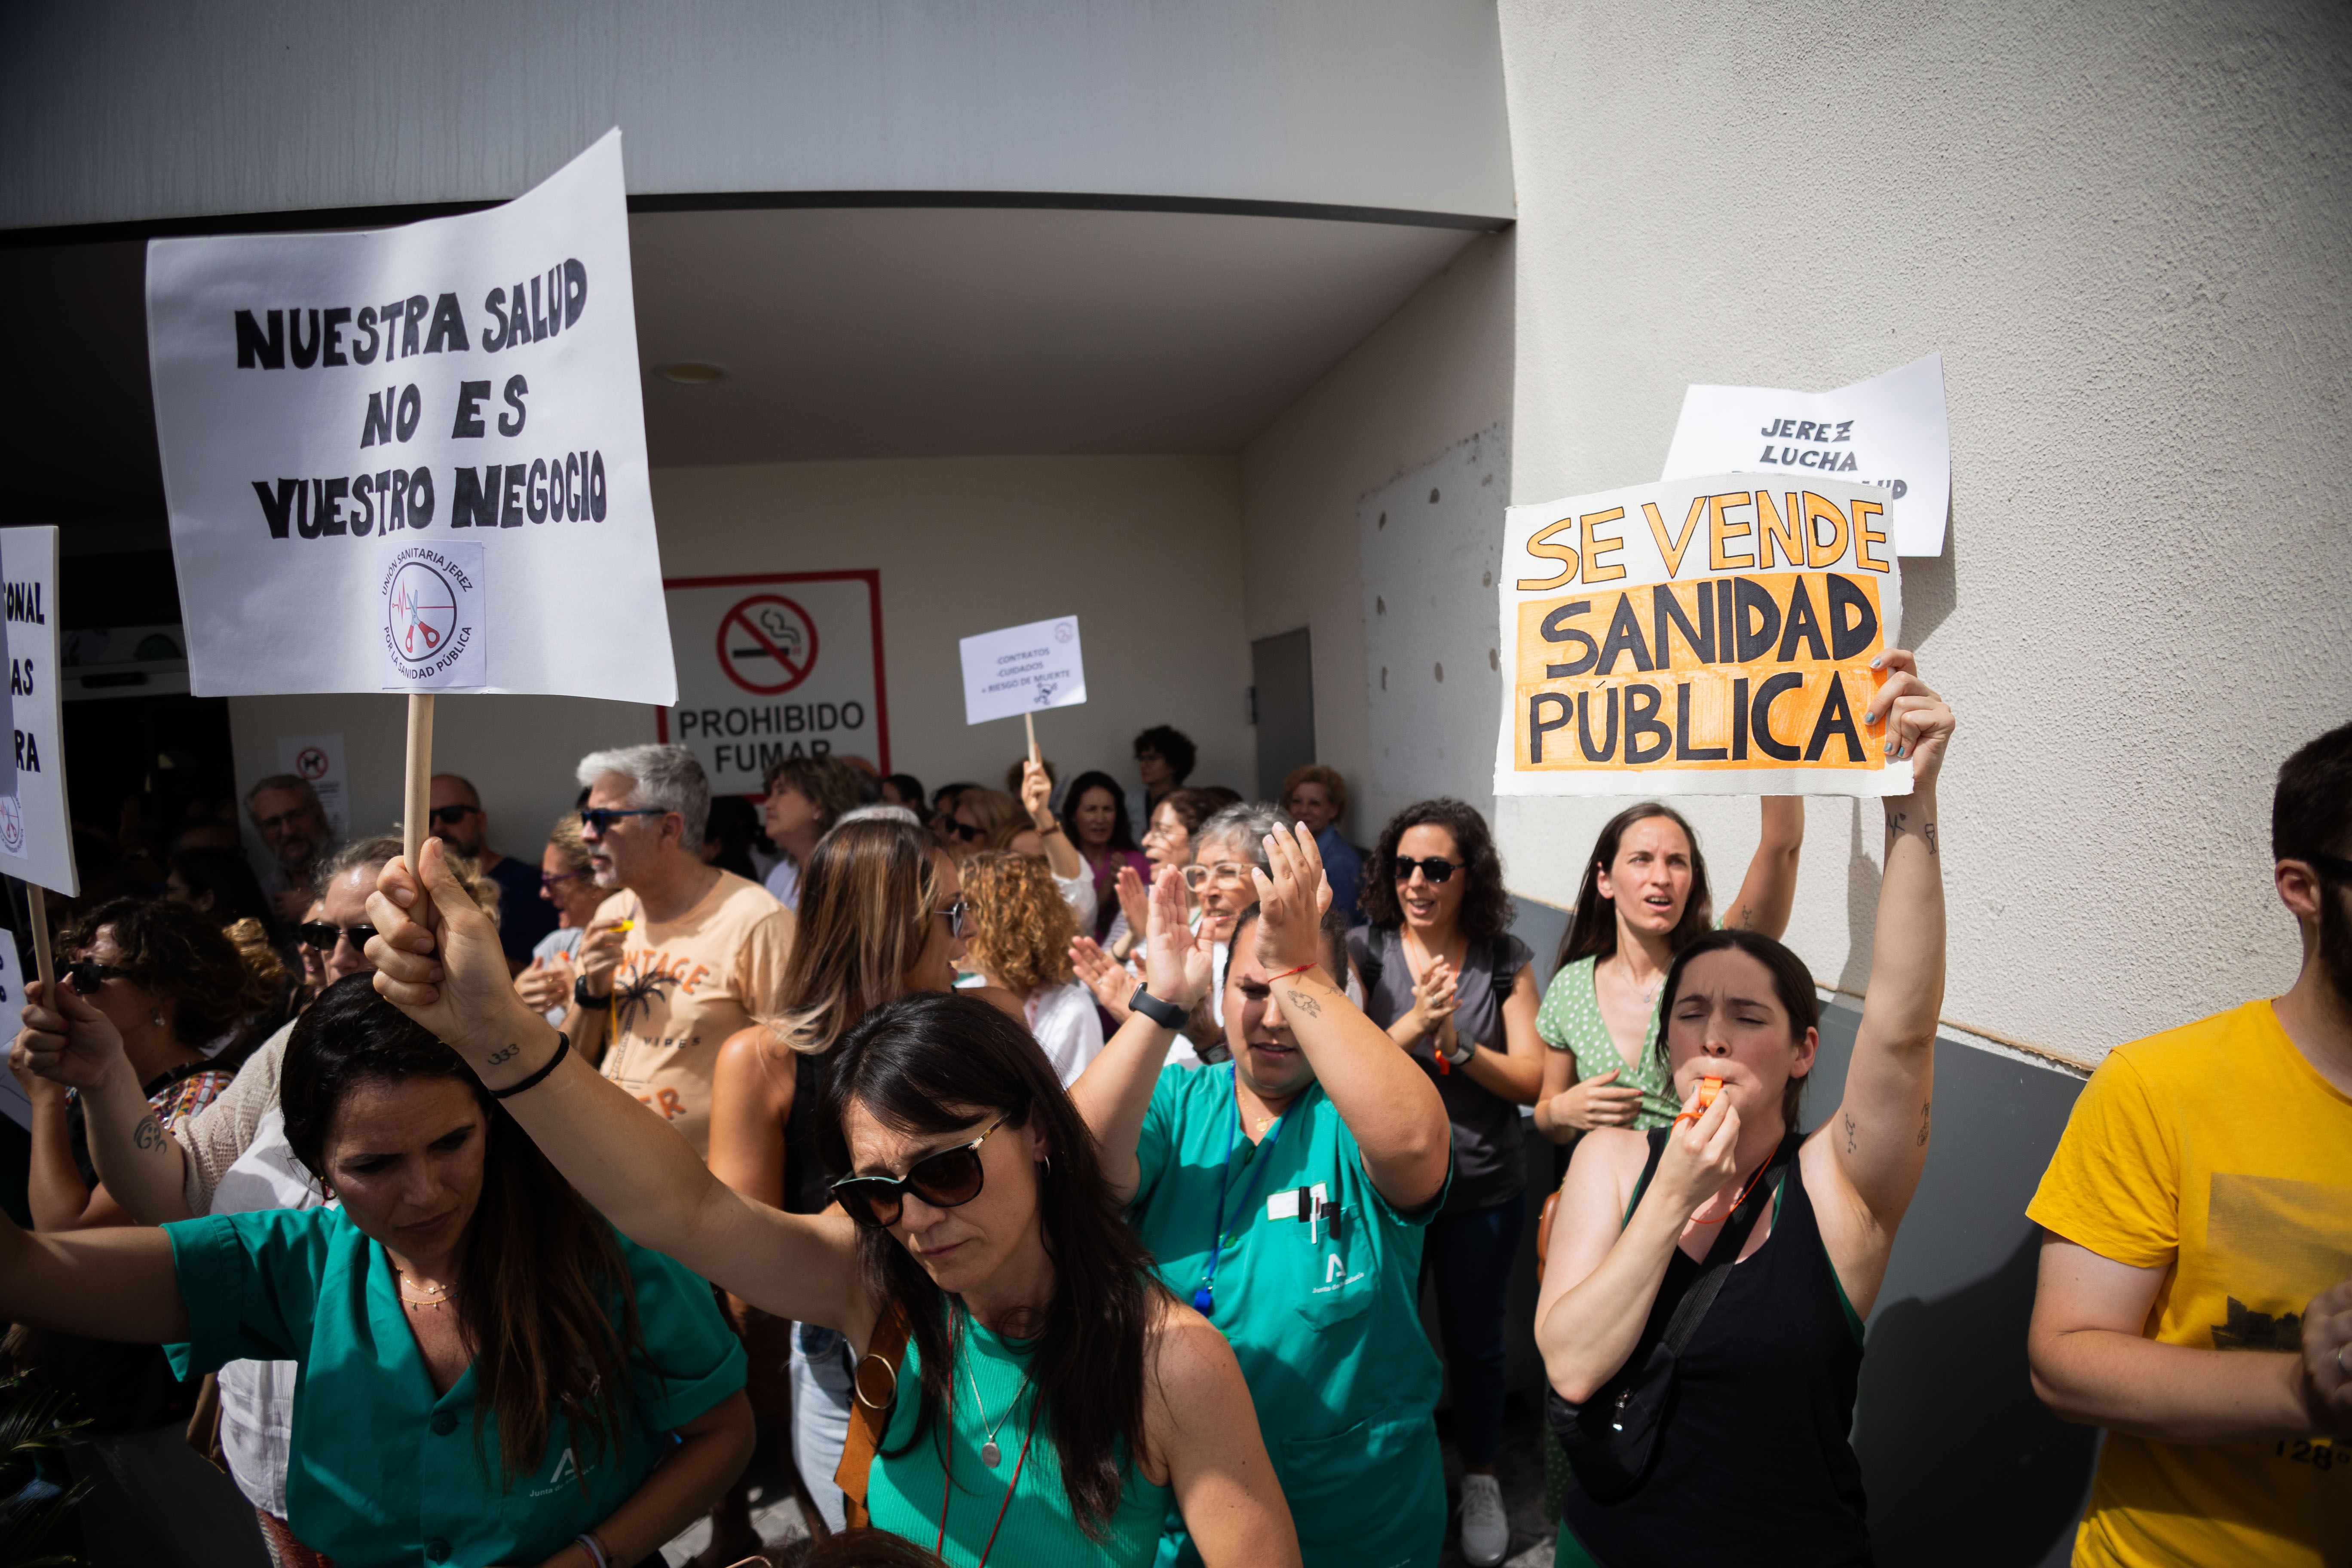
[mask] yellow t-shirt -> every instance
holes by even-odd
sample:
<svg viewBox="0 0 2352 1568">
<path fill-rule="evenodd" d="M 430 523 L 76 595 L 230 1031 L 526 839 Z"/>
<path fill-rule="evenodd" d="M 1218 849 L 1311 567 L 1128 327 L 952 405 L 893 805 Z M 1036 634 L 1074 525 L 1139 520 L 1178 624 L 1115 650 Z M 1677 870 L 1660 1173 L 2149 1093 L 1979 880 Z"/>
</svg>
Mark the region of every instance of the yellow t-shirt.
<svg viewBox="0 0 2352 1568">
<path fill-rule="evenodd" d="M 633 917 L 638 923 L 626 934 L 614 982 L 612 1031 L 601 1069 L 661 1114 L 707 1157 L 711 1090 L 718 1048 L 730 1036 L 755 1022 L 772 1021 L 779 1015 L 782 971 L 793 936 L 793 916 L 759 884 L 723 871 L 710 892 L 679 920 L 656 925 L 646 921 L 635 894 L 624 891 L 604 901 L 597 917 Z"/>
<path fill-rule="evenodd" d="M 2040 1226 L 2103 1257 L 2137 1268 L 2170 1267 L 2144 1332 L 2158 1342 L 2214 1350 L 2296 1351 L 2307 1302 L 2352 1274 L 2352 1103 L 2300 1055 L 2265 999 L 2116 1048 L 2084 1089 L 2027 1215 Z M 2213 1564 L 2338 1565 L 2352 1563 L 2352 1445 L 2323 1441 L 2184 1446 L 2110 1432 L 2073 1557 L 2077 1568 L 2200 1568 Z"/>
</svg>

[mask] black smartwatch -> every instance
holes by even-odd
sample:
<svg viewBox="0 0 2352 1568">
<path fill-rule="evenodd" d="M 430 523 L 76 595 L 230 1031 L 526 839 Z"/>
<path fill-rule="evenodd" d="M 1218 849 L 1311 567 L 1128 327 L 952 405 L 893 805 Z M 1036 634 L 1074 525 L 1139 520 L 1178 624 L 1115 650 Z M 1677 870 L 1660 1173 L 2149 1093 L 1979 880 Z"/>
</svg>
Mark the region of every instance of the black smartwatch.
<svg viewBox="0 0 2352 1568">
<path fill-rule="evenodd" d="M 610 993 L 601 996 L 592 994 L 587 988 L 587 977 L 583 974 L 576 977 L 572 994 L 575 1005 L 584 1008 L 604 1007 L 611 1002 Z"/>
<path fill-rule="evenodd" d="M 1187 1011 L 1169 1002 L 1152 995 L 1145 985 L 1139 984 L 1129 1001 L 1130 1011 L 1141 1014 L 1161 1026 L 1172 1030 L 1180 1029 L 1187 1018 Z"/>
</svg>

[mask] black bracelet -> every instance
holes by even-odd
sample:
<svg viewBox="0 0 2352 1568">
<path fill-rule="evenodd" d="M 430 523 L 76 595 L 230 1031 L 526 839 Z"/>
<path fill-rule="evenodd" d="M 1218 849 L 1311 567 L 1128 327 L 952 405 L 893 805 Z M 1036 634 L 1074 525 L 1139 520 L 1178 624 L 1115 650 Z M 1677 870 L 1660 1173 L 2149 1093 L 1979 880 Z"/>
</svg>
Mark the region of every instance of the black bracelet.
<svg viewBox="0 0 2352 1568">
<path fill-rule="evenodd" d="M 1170 1002 L 1151 994 L 1146 985 L 1139 984 L 1128 1004 L 1131 1012 L 1139 1013 L 1163 1027 L 1172 1030 L 1181 1029 L 1188 1017 L 1185 1010 Z"/>
<path fill-rule="evenodd" d="M 517 1096 L 537 1086 L 550 1076 L 570 1050 L 568 1036 L 559 1030 L 559 1048 L 542 1067 L 518 1082 L 502 1089 L 490 1089 L 493 1098 L 501 1100 Z"/>
</svg>

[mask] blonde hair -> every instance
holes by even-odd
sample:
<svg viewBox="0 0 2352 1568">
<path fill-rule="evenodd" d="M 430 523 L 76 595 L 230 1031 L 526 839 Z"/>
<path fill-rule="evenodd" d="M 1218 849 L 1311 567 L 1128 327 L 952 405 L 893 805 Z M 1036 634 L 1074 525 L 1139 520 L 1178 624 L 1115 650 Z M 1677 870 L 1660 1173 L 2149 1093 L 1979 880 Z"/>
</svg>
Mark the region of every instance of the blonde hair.
<svg viewBox="0 0 2352 1568">
<path fill-rule="evenodd" d="M 902 995 L 928 942 L 939 882 L 938 850 L 927 832 L 901 821 L 868 818 L 842 824 L 821 838 L 802 869 L 797 926 L 781 984 L 782 1009 L 772 1031 L 791 1050 L 812 1055 L 826 1051 L 865 1014 Z"/>
<path fill-rule="evenodd" d="M 983 788 L 973 788 L 963 791 L 956 802 L 957 811 L 970 810 L 974 824 L 987 835 L 982 847 L 991 851 L 1006 849 L 1020 833 L 1035 829 L 1028 811 L 1011 795 Z"/>
<path fill-rule="evenodd" d="M 577 813 L 568 813 L 557 819 L 551 831 L 548 843 L 557 849 L 567 869 L 576 873 L 586 869 L 590 863 L 590 850 L 583 836 L 581 820 Z"/>
<path fill-rule="evenodd" d="M 970 857 L 961 868 L 964 896 L 972 911 L 974 931 L 968 944 L 971 955 L 991 979 L 1022 994 L 1070 982 L 1073 969 L 1068 949 L 1078 932 L 1074 913 L 1061 896 L 1047 864 L 1034 858 L 992 850 Z"/>
</svg>

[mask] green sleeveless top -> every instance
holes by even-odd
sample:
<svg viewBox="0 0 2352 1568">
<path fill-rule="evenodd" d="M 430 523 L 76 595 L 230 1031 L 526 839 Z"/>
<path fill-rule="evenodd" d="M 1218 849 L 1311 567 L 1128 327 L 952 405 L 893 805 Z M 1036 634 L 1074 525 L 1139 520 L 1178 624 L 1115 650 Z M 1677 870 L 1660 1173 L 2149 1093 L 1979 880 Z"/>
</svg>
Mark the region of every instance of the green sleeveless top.
<svg viewBox="0 0 2352 1568">
<path fill-rule="evenodd" d="M 1118 1510 L 1099 1542 L 1088 1539 L 1074 1519 L 1050 1430 L 1039 1429 L 1021 1463 L 1035 1414 L 1035 1392 L 1024 1384 L 1029 1349 L 1024 1342 L 1001 1338 L 968 1318 L 953 1375 L 952 1426 L 948 1446 L 955 1485 L 949 1503 L 943 1559 L 954 1568 L 974 1568 L 986 1548 L 988 1563 L 1020 1568 L 1150 1568 L 1173 1500 L 1171 1488 L 1152 1485 L 1130 1465 Z M 930 1549 L 939 1540 L 944 1485 L 937 1427 L 908 1447 L 921 1400 L 919 1352 L 910 1339 L 898 1373 L 899 1398 L 868 1477 L 868 1508 L 873 1525 Z M 982 1449 L 992 1426 L 1000 1460 L 992 1468 L 983 1462 Z M 1004 1500 L 1017 1464 L 1021 1469 L 1009 1506 Z"/>
<path fill-rule="evenodd" d="M 1537 1018 L 1537 1032 L 1549 1047 L 1570 1053 L 1580 1080 L 1618 1069 L 1615 1086 L 1639 1089 L 1643 1097 L 1632 1130 L 1643 1131 L 1670 1123 L 1681 1108 L 1658 1047 L 1661 1020 L 1654 1008 L 1637 1060 L 1628 1064 L 1609 1031 L 1600 1008 L 1595 984 L 1596 957 L 1587 957 L 1560 968 L 1548 987 Z"/>
</svg>

